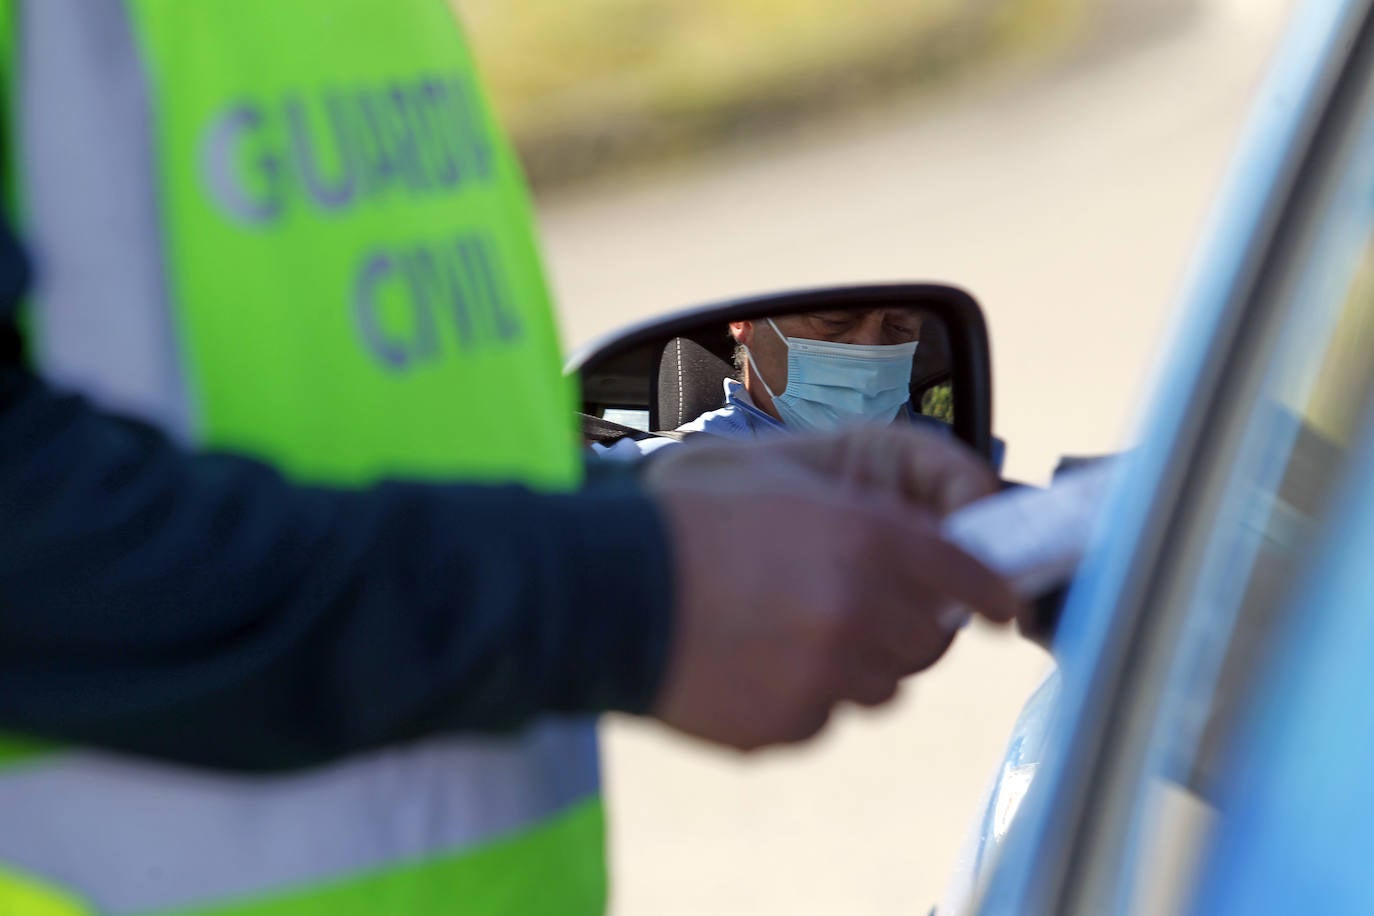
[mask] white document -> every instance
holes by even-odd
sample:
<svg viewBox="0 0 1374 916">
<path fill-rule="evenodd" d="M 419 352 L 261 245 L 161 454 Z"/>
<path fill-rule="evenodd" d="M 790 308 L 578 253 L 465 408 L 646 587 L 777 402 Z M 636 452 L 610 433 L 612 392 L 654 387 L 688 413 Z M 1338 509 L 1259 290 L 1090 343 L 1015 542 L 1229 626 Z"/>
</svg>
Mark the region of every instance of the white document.
<svg viewBox="0 0 1374 916">
<path fill-rule="evenodd" d="M 1006 577 L 1021 596 L 1032 600 L 1067 582 L 1087 550 L 1119 463 L 1106 460 L 1060 475 L 1048 490 L 1026 487 L 1002 491 L 971 504 L 945 518 L 943 536 Z"/>
</svg>

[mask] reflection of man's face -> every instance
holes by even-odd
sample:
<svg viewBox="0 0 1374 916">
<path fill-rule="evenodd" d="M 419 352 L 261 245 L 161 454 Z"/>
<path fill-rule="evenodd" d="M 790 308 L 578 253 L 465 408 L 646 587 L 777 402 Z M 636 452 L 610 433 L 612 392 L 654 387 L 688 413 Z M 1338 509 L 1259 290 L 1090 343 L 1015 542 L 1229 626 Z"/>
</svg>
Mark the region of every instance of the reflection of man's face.
<svg viewBox="0 0 1374 916">
<path fill-rule="evenodd" d="M 861 311 L 843 310 L 803 313 L 772 319 L 783 336 L 859 345 L 894 345 L 911 343 L 920 339 L 921 313 L 916 309 L 886 308 Z M 745 386 L 757 406 L 776 418 L 778 414 L 767 391 L 757 377 L 760 372 L 774 392 L 780 395 L 787 384 L 787 347 L 765 320 L 731 322 L 731 331 L 736 341 L 748 347 L 758 366 L 748 365 L 745 370 Z"/>
</svg>

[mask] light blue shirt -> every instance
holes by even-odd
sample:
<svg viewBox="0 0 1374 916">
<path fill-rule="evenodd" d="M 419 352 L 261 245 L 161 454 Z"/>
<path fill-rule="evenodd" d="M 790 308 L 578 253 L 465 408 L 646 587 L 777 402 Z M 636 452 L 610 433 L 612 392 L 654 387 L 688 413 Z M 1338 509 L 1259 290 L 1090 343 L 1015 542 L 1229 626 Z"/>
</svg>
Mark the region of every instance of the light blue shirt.
<svg viewBox="0 0 1374 916">
<path fill-rule="evenodd" d="M 765 412 L 755 404 L 744 385 L 735 379 L 727 379 L 723 382 L 727 406 L 706 413 L 679 427 L 677 431 L 688 433 L 702 432 L 733 439 L 753 438 L 787 431 L 783 423 Z M 641 440 L 621 439 L 608 446 L 594 445 L 593 450 L 600 457 L 612 460 L 633 461 L 664 447 L 677 444 L 678 440 L 662 437 L 655 437 Z"/>
<path fill-rule="evenodd" d="M 787 431 L 785 425 L 757 406 L 743 384 L 733 379 L 726 379 L 724 383 L 726 406 L 714 411 L 707 412 L 678 428 L 680 432 L 702 432 L 730 438 L 755 438 Z"/>
<path fill-rule="evenodd" d="M 786 432 L 788 427 L 756 405 L 742 382 L 728 378 L 724 382 L 726 406 L 706 413 L 677 428 L 678 433 L 705 433 L 730 439 L 753 439 Z M 654 437 L 641 440 L 621 439 L 607 446 L 597 444 L 592 446 L 594 452 L 601 458 L 624 461 L 636 460 L 661 448 L 678 444 L 678 440 L 661 437 Z M 910 422 L 928 424 L 949 431 L 945 424 L 915 412 L 909 403 L 903 409 Z"/>
</svg>

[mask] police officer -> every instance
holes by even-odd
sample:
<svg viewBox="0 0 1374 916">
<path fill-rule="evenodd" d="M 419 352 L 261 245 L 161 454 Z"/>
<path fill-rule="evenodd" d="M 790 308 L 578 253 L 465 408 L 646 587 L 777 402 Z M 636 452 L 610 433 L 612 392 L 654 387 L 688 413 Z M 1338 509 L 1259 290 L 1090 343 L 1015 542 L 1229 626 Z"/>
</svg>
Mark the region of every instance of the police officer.
<svg viewBox="0 0 1374 916">
<path fill-rule="evenodd" d="M 937 537 L 935 516 L 992 488 L 991 474 L 955 446 L 902 433 L 682 452 L 639 481 L 614 469 L 586 473 L 576 455 L 573 410 L 518 169 L 475 80 L 469 52 L 445 0 L 102 0 L 14 0 L 0 8 L 0 63 L 11 130 L 3 151 L 13 232 L 0 242 L 0 728 L 0 912 L 205 912 L 253 914 L 599 912 L 606 894 L 593 714 L 612 709 L 651 715 L 714 742 L 745 748 L 809 737 L 840 700 L 878 704 L 949 644 L 937 613 L 952 600 L 1005 620 L 1016 610 L 1003 585 Z M 734 584 L 727 602 L 711 586 L 724 573 Z"/>
</svg>

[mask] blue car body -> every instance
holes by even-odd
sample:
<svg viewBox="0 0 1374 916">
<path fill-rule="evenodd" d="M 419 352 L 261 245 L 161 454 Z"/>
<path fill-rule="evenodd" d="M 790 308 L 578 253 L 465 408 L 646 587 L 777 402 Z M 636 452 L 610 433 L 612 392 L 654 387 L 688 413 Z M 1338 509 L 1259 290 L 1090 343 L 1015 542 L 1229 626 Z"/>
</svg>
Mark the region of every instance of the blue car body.
<svg viewBox="0 0 1374 916">
<path fill-rule="evenodd" d="M 1058 670 L 1025 707 L 976 826 L 971 887 L 954 897 L 984 913 L 1138 913 L 1142 886 L 1155 881 L 1160 816 L 1151 800 L 1162 781 L 1184 785 L 1205 826 L 1174 905 L 1191 913 L 1374 912 L 1374 870 L 1365 865 L 1374 807 L 1374 719 L 1357 713 L 1374 688 L 1374 418 L 1362 413 L 1349 421 L 1350 441 L 1320 447 L 1323 495 L 1309 514 L 1290 507 L 1293 461 L 1312 424 L 1290 392 L 1311 389 L 1311 354 L 1338 350 L 1357 287 L 1335 289 L 1346 272 L 1356 279 L 1374 232 L 1374 127 L 1367 61 L 1374 40 L 1370 0 L 1316 0 L 1296 13 L 1194 268 L 1154 408 L 1103 515 L 1105 521 L 1066 604 L 1054 647 Z M 1274 620 L 1251 621 L 1251 595 L 1228 594 L 1273 564 L 1268 550 L 1283 558 Z M 1198 750 L 1210 737 L 1206 710 L 1241 695 L 1222 751 Z M 1231 654 L 1259 660 L 1243 691 L 1221 691 Z M 1264 651 L 1240 645 L 1247 627 L 1265 632 Z M 1365 378 L 1349 396 L 1362 404 L 1370 386 Z M 1196 505 L 1205 502 L 1211 515 L 1199 521 Z"/>
</svg>

